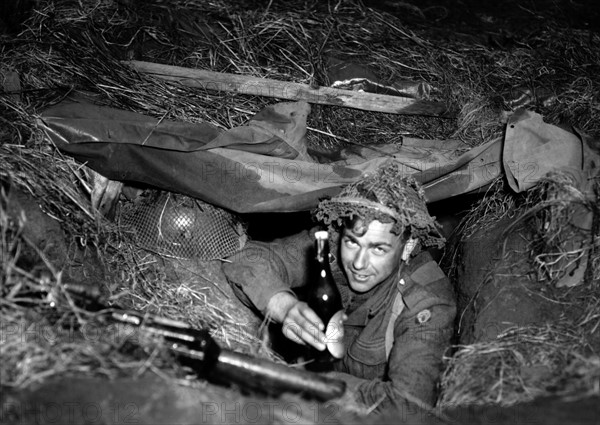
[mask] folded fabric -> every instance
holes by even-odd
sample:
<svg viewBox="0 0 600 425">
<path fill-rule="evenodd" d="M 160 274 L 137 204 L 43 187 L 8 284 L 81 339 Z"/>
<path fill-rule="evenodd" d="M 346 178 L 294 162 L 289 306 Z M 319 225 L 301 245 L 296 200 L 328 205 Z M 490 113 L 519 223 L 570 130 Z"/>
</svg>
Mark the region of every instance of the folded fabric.
<svg viewBox="0 0 600 425">
<path fill-rule="evenodd" d="M 190 123 L 161 120 L 135 113 L 92 104 L 85 101 L 67 100 L 44 111 L 38 124 L 58 148 L 107 178 L 116 181 L 141 183 L 194 197 L 237 213 L 264 212 L 288 212 L 312 209 L 322 197 L 335 195 L 344 186 L 388 161 L 398 161 L 406 175 L 412 175 L 423 184 L 428 201 L 432 202 L 482 188 L 502 174 L 502 138 L 466 151 L 462 142 L 404 138 L 401 144 L 354 147 L 337 152 L 334 161 L 319 163 L 308 154 L 305 140 L 306 120 L 311 108 L 306 102 L 278 103 L 267 107 L 252 118 L 247 124 L 224 131 L 209 123 Z"/>
</svg>

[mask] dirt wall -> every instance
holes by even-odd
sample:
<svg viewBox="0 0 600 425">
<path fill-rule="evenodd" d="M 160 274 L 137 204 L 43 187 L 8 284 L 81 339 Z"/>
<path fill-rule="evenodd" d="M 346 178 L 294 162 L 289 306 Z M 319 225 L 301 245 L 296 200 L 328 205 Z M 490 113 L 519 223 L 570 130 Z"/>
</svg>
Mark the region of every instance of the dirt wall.
<svg viewBox="0 0 600 425">
<path fill-rule="evenodd" d="M 522 227 L 507 235 L 502 234 L 510 223 L 511 219 L 504 219 L 489 228 L 481 228 L 472 236 L 462 241 L 458 250 L 455 281 L 459 307 L 459 320 L 457 324 L 459 343 L 466 344 L 492 340 L 506 329 L 516 326 L 540 325 L 548 320 L 552 320 L 553 303 L 547 300 L 540 291 L 540 284 L 536 282 L 529 260 L 528 231 Z"/>
</svg>

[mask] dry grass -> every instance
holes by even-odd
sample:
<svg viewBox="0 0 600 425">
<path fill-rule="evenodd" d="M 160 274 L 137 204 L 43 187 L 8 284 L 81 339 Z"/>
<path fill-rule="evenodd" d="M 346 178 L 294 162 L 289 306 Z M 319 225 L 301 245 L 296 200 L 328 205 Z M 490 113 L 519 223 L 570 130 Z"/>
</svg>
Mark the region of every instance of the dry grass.
<svg viewBox="0 0 600 425">
<path fill-rule="evenodd" d="M 531 196 L 538 201 L 534 206 L 523 215 L 523 219 L 531 219 L 537 232 L 534 238 L 534 252 L 533 263 L 538 273 L 538 280 L 551 284 L 555 284 L 574 268 L 581 264 L 585 266 L 584 284 L 591 285 L 596 281 L 600 280 L 600 271 L 598 267 L 598 252 L 600 248 L 599 232 L 597 226 L 600 213 L 598 209 L 598 180 L 592 187 L 596 187 L 595 191 L 585 192 L 578 188 L 571 178 L 563 174 L 551 173 L 531 192 Z M 585 216 L 591 217 L 591 223 L 583 224 Z"/>
<path fill-rule="evenodd" d="M 569 323 L 537 327 L 512 328 L 502 333 L 493 341 L 458 347 L 457 352 L 448 360 L 448 366 L 442 379 L 442 396 L 438 404 L 443 408 L 470 405 L 509 405 L 529 401 L 541 396 L 558 395 L 565 397 L 583 397 L 600 394 L 600 356 L 582 356 L 588 349 L 586 335 Z"/>
<path fill-rule="evenodd" d="M 315 108 L 308 126 L 355 142 L 368 143 L 389 142 L 391 135 L 406 135 L 434 139 L 461 138 L 472 146 L 483 143 L 502 133 L 503 111 L 507 111 L 511 96 L 521 88 L 551 88 L 553 101 L 542 102 L 534 96 L 530 106 L 542 113 L 552 122 L 570 122 L 592 135 L 600 134 L 594 101 L 598 97 L 593 85 L 599 54 L 588 34 L 556 28 L 552 31 L 530 34 L 514 49 L 499 49 L 474 36 L 467 39 L 429 40 L 425 21 L 410 30 L 398 17 L 349 3 L 341 3 L 334 7 L 317 3 L 262 6 L 240 3 L 179 1 L 179 8 L 160 2 L 146 1 L 137 5 L 107 1 L 88 1 L 78 7 L 60 2 L 50 2 L 35 15 L 8 58 L 15 68 L 28 70 L 23 76 L 24 90 L 34 89 L 35 104 L 42 98 L 56 99 L 72 88 L 83 88 L 98 94 L 100 102 L 162 118 L 189 121 L 205 120 L 225 128 L 241 124 L 272 100 L 251 96 L 211 93 L 172 85 L 140 76 L 118 63 L 119 59 L 135 59 L 319 85 L 328 85 L 327 56 L 358 62 L 370 67 L 386 85 L 401 80 L 426 81 L 432 88 L 429 98 L 447 103 L 455 114 L 454 119 L 376 114 L 323 106 Z M 341 139 L 310 131 L 308 140 L 315 146 L 337 147 Z M 549 43 L 554 46 L 541 56 L 536 46 Z"/>
<path fill-rule="evenodd" d="M 567 378 L 564 374 L 584 360 L 574 355 L 579 350 L 565 351 L 564 346 L 571 345 L 578 349 L 582 342 L 581 336 L 570 334 L 571 329 L 561 331 L 555 328 L 532 328 L 511 329 L 500 336 L 495 341 L 470 345 L 460 348 L 450 361 L 451 365 L 444 376 L 445 394 L 441 401 L 442 406 L 450 406 L 476 404 L 498 404 L 507 405 L 529 400 L 541 395 L 554 393 L 561 380 Z M 595 390 L 594 376 L 578 376 L 589 380 L 589 391 Z M 596 366 L 597 360 L 588 359 L 590 368 Z"/>
<path fill-rule="evenodd" d="M 9 215 L 6 207 L 9 200 L 3 189 L 0 204 L 0 247 L 2 251 L 2 295 L 0 309 L 3 330 L 0 352 L 2 359 L 2 385 L 24 388 L 53 376 L 68 373 L 83 373 L 91 375 L 113 377 L 139 373 L 148 367 L 145 358 L 135 357 L 121 351 L 124 340 L 115 329 L 110 330 L 105 324 L 95 322 L 92 314 L 78 308 L 67 298 L 62 305 L 53 308 L 51 293 L 62 288 L 62 272 L 46 259 L 46 254 L 28 240 L 23 230 L 27 223 L 25 215 Z M 38 254 L 36 267 L 32 271 L 23 269 L 21 253 L 29 248 Z"/>
</svg>

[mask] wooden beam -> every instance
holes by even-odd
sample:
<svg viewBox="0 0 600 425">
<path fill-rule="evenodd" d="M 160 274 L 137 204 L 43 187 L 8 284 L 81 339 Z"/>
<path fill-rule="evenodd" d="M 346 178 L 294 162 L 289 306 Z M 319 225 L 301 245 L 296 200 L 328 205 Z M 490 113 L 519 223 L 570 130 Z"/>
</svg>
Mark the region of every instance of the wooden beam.
<svg viewBox="0 0 600 425">
<path fill-rule="evenodd" d="M 298 101 L 302 100 L 310 103 L 332 105 L 370 111 L 398 114 L 436 116 L 445 116 L 447 112 L 446 106 L 442 103 L 397 96 L 386 95 L 324 87 L 314 88 L 304 84 L 233 74 L 224 73 L 166 65 L 156 63 L 137 61 L 125 61 L 132 67 L 138 71 L 166 80 L 178 82 L 185 86 L 201 88 L 213 91 L 220 91 L 285 99 Z"/>
</svg>

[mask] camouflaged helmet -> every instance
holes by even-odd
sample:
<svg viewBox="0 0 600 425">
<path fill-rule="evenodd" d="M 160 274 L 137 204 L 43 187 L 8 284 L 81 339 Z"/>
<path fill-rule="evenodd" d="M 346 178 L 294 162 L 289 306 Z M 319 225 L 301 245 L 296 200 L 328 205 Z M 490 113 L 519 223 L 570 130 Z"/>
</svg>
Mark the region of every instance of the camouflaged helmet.
<svg viewBox="0 0 600 425">
<path fill-rule="evenodd" d="M 321 201 L 315 211 L 315 218 L 327 225 L 342 226 L 345 219 L 359 218 L 368 223 L 375 220 L 385 223 L 394 222 L 392 232 L 399 235 L 407 228 L 411 237 L 419 240 L 421 244 L 428 247 L 432 246 L 443 247 L 445 240 L 439 230 L 440 226 L 428 212 L 424 193 L 421 187 L 412 177 L 402 176 L 400 166 L 396 163 L 390 163 L 381 167 L 375 172 L 365 175 L 359 180 L 346 186 L 338 195 L 330 199 Z"/>
</svg>

